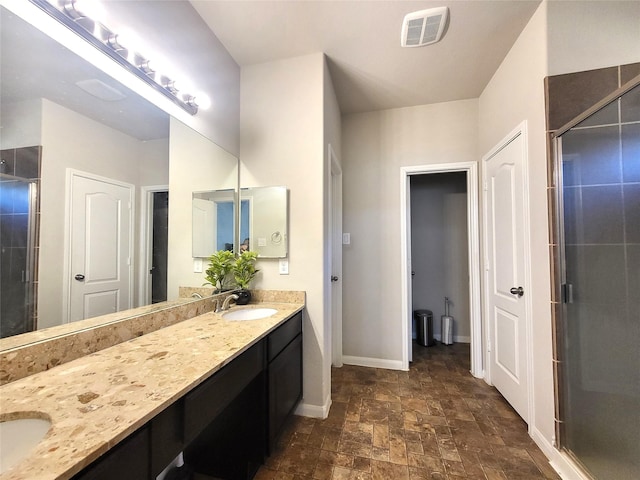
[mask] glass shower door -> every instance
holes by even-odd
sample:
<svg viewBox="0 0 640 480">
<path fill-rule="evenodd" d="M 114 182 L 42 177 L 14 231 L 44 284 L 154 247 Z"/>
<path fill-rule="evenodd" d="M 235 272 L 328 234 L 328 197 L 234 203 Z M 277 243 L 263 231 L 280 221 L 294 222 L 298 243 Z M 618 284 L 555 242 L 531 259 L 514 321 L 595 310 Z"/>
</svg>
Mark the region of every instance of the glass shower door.
<svg viewBox="0 0 640 480">
<path fill-rule="evenodd" d="M 640 478 L 640 87 L 636 87 L 560 137 L 558 146 L 561 153 L 563 245 L 561 249 L 564 263 L 563 312 L 561 348 L 562 372 L 560 384 L 561 394 L 561 446 L 581 464 L 596 479 L 632 480 Z"/>
<path fill-rule="evenodd" d="M 35 182 L 8 175 L 0 174 L 0 339 L 34 330 L 34 295 L 32 282 L 34 262 L 34 204 L 37 186 Z"/>
</svg>

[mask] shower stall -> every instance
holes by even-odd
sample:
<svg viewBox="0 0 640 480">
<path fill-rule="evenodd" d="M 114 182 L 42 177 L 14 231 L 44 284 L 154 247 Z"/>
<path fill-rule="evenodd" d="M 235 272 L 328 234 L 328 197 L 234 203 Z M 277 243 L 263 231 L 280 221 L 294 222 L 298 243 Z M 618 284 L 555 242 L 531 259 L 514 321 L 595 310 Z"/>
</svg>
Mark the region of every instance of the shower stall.
<svg viewBox="0 0 640 480">
<path fill-rule="evenodd" d="M 34 330 L 35 312 L 34 273 L 35 269 L 35 204 L 37 193 L 37 181 L 24 179 L 0 173 L 0 252 L 1 256 L 0 273 L 0 338 L 27 332 Z"/>
<path fill-rule="evenodd" d="M 560 367 L 557 373 L 558 444 L 569 455 L 593 478 L 627 480 L 640 479 L 640 85 L 631 83 L 578 118 L 573 126 L 562 129 L 555 135 L 559 260 L 561 294 L 556 343 Z"/>
</svg>

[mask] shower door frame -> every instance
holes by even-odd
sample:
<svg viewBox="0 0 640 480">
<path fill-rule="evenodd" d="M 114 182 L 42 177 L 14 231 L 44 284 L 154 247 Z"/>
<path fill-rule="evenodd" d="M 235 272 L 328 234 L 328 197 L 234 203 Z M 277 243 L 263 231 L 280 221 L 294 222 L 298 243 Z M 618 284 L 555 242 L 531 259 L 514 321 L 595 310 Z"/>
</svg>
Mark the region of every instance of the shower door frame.
<svg viewBox="0 0 640 480">
<path fill-rule="evenodd" d="M 559 352 L 562 352 L 564 347 L 562 331 L 562 325 L 567 321 L 567 295 L 571 294 L 565 290 L 566 280 L 566 264 L 564 210 L 564 187 L 562 171 L 563 166 L 562 143 L 562 136 L 591 116 L 640 85 L 640 75 L 638 75 L 555 131 L 550 134 L 551 157 L 553 162 L 553 182 L 555 186 L 554 205 L 549 209 L 553 213 L 551 233 L 557 245 L 557 258 L 553 259 L 552 278 L 552 284 L 557 296 L 556 300 L 561 306 L 555 310 L 554 329 L 554 383 L 555 411 L 555 446 L 561 454 L 569 458 L 572 467 L 576 469 L 576 473 L 585 478 L 593 478 L 586 470 L 579 458 L 571 451 L 565 443 L 565 434 L 562 427 L 565 416 L 562 409 L 563 399 L 559 361 Z"/>
</svg>

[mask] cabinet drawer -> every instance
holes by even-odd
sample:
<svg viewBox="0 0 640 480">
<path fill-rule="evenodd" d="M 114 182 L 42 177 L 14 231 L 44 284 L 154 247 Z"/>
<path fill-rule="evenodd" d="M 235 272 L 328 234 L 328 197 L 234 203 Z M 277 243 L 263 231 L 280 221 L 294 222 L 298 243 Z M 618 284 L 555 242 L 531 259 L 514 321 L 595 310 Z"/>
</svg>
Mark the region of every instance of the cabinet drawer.
<svg viewBox="0 0 640 480">
<path fill-rule="evenodd" d="M 149 432 L 148 428 L 144 427 L 123 441 L 81 472 L 72 478 L 72 480 L 112 480 L 117 478 L 119 480 L 144 480 L 150 478 L 149 471 Z"/>
<path fill-rule="evenodd" d="M 271 362 L 295 337 L 302 332 L 302 312 L 298 312 L 295 316 L 279 327 L 272 333 L 268 336 L 268 361 Z"/>
<path fill-rule="evenodd" d="M 187 444 L 199 434 L 262 370 L 264 365 L 264 342 L 261 341 L 249 349 L 191 392 L 185 396 L 184 405 L 184 437 Z"/>
</svg>

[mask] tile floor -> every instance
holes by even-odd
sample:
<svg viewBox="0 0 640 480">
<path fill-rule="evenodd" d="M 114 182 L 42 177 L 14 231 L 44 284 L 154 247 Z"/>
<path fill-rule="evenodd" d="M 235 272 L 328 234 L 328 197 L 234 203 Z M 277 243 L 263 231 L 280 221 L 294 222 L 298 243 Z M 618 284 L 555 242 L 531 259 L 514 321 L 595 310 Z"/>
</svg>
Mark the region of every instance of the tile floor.
<svg viewBox="0 0 640 480">
<path fill-rule="evenodd" d="M 414 346 L 414 361 L 409 372 L 349 366 L 332 370 L 332 405 L 328 418 L 324 420 L 293 416 L 280 440 L 280 445 L 255 476 L 256 480 L 352 480 L 485 479 L 560 479 L 526 432 L 526 425 L 494 388 L 469 374 L 469 346 L 465 344 L 439 345 L 431 347 Z"/>
</svg>

